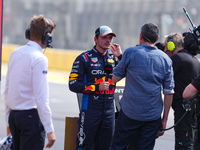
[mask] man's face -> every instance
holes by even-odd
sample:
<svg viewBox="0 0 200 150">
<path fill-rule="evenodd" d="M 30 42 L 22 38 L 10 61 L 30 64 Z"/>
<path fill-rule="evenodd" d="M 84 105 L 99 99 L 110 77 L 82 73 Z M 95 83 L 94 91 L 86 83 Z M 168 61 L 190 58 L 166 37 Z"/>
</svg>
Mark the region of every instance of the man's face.
<svg viewBox="0 0 200 150">
<path fill-rule="evenodd" d="M 166 39 L 164 43 L 165 47 L 164 51 L 170 58 L 173 54 L 173 52 L 169 51 L 167 47 L 167 41 Z"/>
<path fill-rule="evenodd" d="M 97 50 L 104 51 L 108 50 L 110 48 L 113 41 L 113 35 L 111 34 L 107 34 L 109 35 L 103 36 L 99 35 L 97 39 L 96 37 L 95 40 Z"/>
</svg>

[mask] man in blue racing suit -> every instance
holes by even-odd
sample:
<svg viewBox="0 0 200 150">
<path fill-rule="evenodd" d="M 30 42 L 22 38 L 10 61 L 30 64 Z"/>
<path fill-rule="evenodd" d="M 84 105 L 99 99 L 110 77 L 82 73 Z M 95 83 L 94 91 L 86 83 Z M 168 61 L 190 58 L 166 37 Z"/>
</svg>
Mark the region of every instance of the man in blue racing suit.
<svg viewBox="0 0 200 150">
<path fill-rule="evenodd" d="M 73 64 L 71 72 L 69 78 L 69 87 L 71 91 L 78 93 L 83 93 L 82 103 L 82 107 L 79 115 L 77 140 L 76 141 L 76 150 L 91 150 L 92 146 L 94 146 L 96 150 L 108 150 L 110 149 L 114 128 L 115 112 L 113 100 L 114 98 L 115 85 L 111 79 L 112 75 L 112 68 L 116 66 L 118 59 L 121 59 L 122 53 L 120 46 L 117 44 L 112 44 L 113 40 L 113 37 L 116 37 L 115 33 L 113 33 L 110 27 L 106 26 L 101 26 L 95 31 L 95 35 L 94 40 L 96 45 L 92 49 L 81 54 L 77 57 Z M 109 48 L 111 48 L 112 54 L 107 53 Z M 110 73 L 106 73 L 105 69 L 106 70 L 111 71 Z"/>
</svg>

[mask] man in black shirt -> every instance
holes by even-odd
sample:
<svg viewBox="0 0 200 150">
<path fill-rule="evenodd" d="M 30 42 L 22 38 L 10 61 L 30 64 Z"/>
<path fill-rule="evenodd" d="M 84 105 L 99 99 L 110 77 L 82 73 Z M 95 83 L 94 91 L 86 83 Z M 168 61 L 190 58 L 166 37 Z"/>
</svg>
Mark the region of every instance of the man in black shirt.
<svg viewBox="0 0 200 150">
<path fill-rule="evenodd" d="M 196 111 L 197 113 L 195 117 L 197 117 L 194 119 L 197 119 L 197 124 L 194 125 L 196 125 L 197 133 L 195 135 L 195 150 L 200 150 L 200 127 L 199 123 L 200 119 L 199 113 L 200 103 L 199 97 L 200 87 L 200 75 L 192 81 L 185 89 L 183 93 L 183 98 L 187 100 L 193 100 L 189 102 L 191 102 L 197 105 L 196 106 L 195 108 L 193 105 L 191 107 L 192 111 Z M 197 101 L 194 101 L 193 99 L 197 98 L 195 97 L 198 97 Z"/>
<path fill-rule="evenodd" d="M 192 81 L 185 89 L 183 93 L 183 98 L 186 99 L 193 99 L 199 95 L 200 89 L 200 75 Z"/>
<path fill-rule="evenodd" d="M 175 82 L 175 86 L 174 90 L 175 92 L 173 98 L 172 107 L 174 111 L 174 117 L 175 123 L 182 117 L 186 110 L 182 107 L 183 99 L 182 95 L 184 90 L 187 85 L 191 83 L 193 79 L 197 77 L 200 72 L 200 63 L 196 57 L 193 57 L 197 54 L 191 51 L 192 49 L 189 50 L 183 49 L 189 46 L 183 43 L 188 39 L 189 34 L 184 36 L 187 38 L 183 38 L 182 34 L 176 33 L 168 36 L 167 37 L 165 41 L 165 50 L 164 50 L 168 55 L 170 54 L 173 62 L 174 78 Z M 192 129 L 191 122 L 191 118 L 192 120 L 190 113 L 188 113 L 175 128 L 175 150 L 192 150 L 194 146 L 193 127 Z"/>
</svg>

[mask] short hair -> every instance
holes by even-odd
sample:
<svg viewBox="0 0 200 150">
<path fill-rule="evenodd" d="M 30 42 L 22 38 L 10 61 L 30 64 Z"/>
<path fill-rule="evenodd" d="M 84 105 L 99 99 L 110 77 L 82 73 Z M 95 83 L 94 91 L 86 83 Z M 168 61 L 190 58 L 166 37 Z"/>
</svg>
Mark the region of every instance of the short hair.
<svg viewBox="0 0 200 150">
<path fill-rule="evenodd" d="M 166 37 L 166 42 L 169 43 L 167 42 L 172 41 L 175 45 L 175 46 L 179 48 L 183 48 L 184 46 L 184 36 L 183 38 L 182 34 L 178 33 L 173 33 L 169 35 Z"/>
<path fill-rule="evenodd" d="M 159 29 L 157 25 L 152 23 L 148 23 L 144 24 L 141 28 L 141 33 L 145 42 L 154 43 L 157 41 L 159 33 Z"/>
<path fill-rule="evenodd" d="M 56 25 L 54 21 L 50 20 L 50 19 L 45 19 L 43 15 L 39 15 L 41 16 L 34 16 L 31 18 L 30 27 L 30 39 L 33 40 L 41 40 L 45 33 L 45 32 L 50 33 L 56 28 Z M 46 31 L 48 26 L 47 21 L 48 20 L 48 21 L 50 25 L 50 28 L 49 26 L 48 31 Z"/>
</svg>

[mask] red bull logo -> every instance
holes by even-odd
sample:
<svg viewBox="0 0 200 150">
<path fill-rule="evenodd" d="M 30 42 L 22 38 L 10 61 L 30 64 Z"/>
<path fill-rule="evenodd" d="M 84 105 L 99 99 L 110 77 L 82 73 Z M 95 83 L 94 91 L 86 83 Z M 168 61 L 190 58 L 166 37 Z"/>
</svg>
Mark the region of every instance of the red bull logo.
<svg viewBox="0 0 200 150">
<path fill-rule="evenodd" d="M 91 85 L 89 86 L 85 86 L 85 91 L 95 91 L 95 85 Z"/>
<path fill-rule="evenodd" d="M 95 78 L 95 84 L 99 84 L 105 81 L 105 75 L 104 77 L 99 79 Z M 109 85 L 115 85 L 115 84 L 110 78 L 108 79 Z"/>
<path fill-rule="evenodd" d="M 109 85 L 115 85 L 115 83 L 110 79 L 108 79 Z"/>
<path fill-rule="evenodd" d="M 99 84 L 103 82 L 104 80 L 105 82 L 105 77 L 104 77 L 102 78 L 101 78 L 97 80 L 97 78 L 95 78 L 95 84 Z"/>
</svg>

